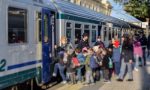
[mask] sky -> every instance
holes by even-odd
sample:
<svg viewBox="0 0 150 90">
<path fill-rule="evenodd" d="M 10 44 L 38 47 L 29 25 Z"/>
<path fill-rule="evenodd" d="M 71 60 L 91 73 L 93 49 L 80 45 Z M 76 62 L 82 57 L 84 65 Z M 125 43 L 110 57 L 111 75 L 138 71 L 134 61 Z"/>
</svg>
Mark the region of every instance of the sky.
<svg viewBox="0 0 150 90">
<path fill-rule="evenodd" d="M 123 9 L 123 5 L 122 5 L 118 3 L 119 4 L 116 3 L 112 0 L 108 0 L 111 4 L 113 6 L 111 14 L 111 16 L 118 18 L 125 21 L 132 22 L 141 22 L 139 20 L 129 14 L 125 11 Z"/>
</svg>

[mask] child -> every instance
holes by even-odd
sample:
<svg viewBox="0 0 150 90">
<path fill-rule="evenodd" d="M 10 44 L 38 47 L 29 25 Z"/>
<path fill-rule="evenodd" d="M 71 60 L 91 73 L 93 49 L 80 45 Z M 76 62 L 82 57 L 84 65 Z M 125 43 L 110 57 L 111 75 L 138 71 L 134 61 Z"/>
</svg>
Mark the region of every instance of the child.
<svg viewBox="0 0 150 90">
<path fill-rule="evenodd" d="M 92 70 L 90 66 L 90 59 L 92 55 L 91 53 L 90 55 L 89 49 L 88 51 L 85 62 L 86 76 L 86 81 L 84 85 L 87 86 L 91 83 L 92 85 L 94 82 L 93 75 L 92 74 Z"/>
<path fill-rule="evenodd" d="M 98 80 L 99 76 L 99 72 L 98 67 L 99 67 L 96 55 L 93 49 L 91 47 L 89 50 L 90 56 L 91 54 L 90 61 L 90 66 L 92 70 L 93 76 L 95 81 Z"/>
<path fill-rule="evenodd" d="M 110 82 L 109 75 L 109 57 L 108 53 L 106 49 L 103 49 L 102 53 L 103 57 L 102 63 L 102 67 L 104 75 L 104 82 Z"/>
<path fill-rule="evenodd" d="M 77 56 L 78 61 L 79 60 L 80 65 L 77 69 L 77 77 L 79 82 L 83 81 L 82 80 L 82 71 L 80 71 L 84 68 L 83 64 L 84 66 L 85 57 L 79 48 L 77 48 L 76 47 L 75 52 Z"/>
<path fill-rule="evenodd" d="M 75 54 L 71 54 L 73 55 L 68 56 L 67 69 L 67 73 L 68 79 L 70 79 L 72 84 L 76 84 L 76 80 L 75 71 L 77 65 L 79 65 L 79 63 L 77 59 Z M 75 63 L 75 61 L 76 61 L 76 62 Z"/>
</svg>

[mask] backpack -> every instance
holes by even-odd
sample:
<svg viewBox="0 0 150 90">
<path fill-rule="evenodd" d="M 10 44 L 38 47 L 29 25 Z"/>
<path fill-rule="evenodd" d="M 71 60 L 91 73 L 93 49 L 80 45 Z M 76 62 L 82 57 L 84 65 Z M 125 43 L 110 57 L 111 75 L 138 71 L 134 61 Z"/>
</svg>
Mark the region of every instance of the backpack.
<svg viewBox="0 0 150 90">
<path fill-rule="evenodd" d="M 93 68 L 97 68 L 98 67 L 98 63 L 96 61 L 96 57 L 95 56 L 91 56 L 90 59 L 90 66 L 93 70 Z"/>
<path fill-rule="evenodd" d="M 73 56 L 72 61 L 75 66 L 75 67 L 80 65 L 79 61 L 75 56 L 74 58 Z"/>
<path fill-rule="evenodd" d="M 109 68 L 113 68 L 113 63 L 111 58 L 109 56 Z"/>
</svg>

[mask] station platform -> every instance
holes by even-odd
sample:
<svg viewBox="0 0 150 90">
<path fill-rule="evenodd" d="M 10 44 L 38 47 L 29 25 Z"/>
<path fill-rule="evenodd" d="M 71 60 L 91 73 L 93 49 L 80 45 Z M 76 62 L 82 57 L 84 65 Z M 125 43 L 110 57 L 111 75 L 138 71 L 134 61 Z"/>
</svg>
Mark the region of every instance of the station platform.
<svg viewBox="0 0 150 90">
<path fill-rule="evenodd" d="M 150 90 L 150 57 L 148 58 L 147 59 L 147 65 L 143 67 L 140 67 L 139 71 L 133 71 L 133 75 L 134 81 L 130 82 L 125 80 L 129 79 L 128 78 L 128 75 L 126 75 L 123 82 L 120 82 L 116 81 L 117 77 L 113 76 L 111 82 L 109 83 L 104 83 L 102 80 L 98 82 L 97 81 L 95 85 L 84 86 L 83 83 L 79 83 L 74 85 L 68 84 L 59 84 L 55 86 L 48 89 L 46 90 Z"/>
</svg>

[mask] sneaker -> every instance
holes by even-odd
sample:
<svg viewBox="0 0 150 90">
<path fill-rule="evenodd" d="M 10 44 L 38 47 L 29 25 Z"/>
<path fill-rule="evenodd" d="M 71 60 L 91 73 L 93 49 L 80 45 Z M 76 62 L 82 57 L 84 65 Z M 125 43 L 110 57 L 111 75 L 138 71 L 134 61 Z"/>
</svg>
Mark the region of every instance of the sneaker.
<svg viewBox="0 0 150 90">
<path fill-rule="evenodd" d="M 87 83 L 82 84 L 85 86 L 89 86 L 89 84 Z"/>
<path fill-rule="evenodd" d="M 128 82 L 133 81 L 133 79 L 129 79 L 126 81 L 130 81 Z"/>
<path fill-rule="evenodd" d="M 90 85 L 95 85 L 95 83 L 91 83 Z"/>
<path fill-rule="evenodd" d="M 63 81 L 62 84 L 66 84 L 67 82 L 68 81 Z"/>
<path fill-rule="evenodd" d="M 135 71 L 140 71 L 136 68 L 134 68 Z"/>
<path fill-rule="evenodd" d="M 56 77 L 56 73 L 53 73 L 53 77 Z"/>
<path fill-rule="evenodd" d="M 117 81 L 122 82 L 124 80 L 122 79 L 117 79 Z"/>
</svg>

